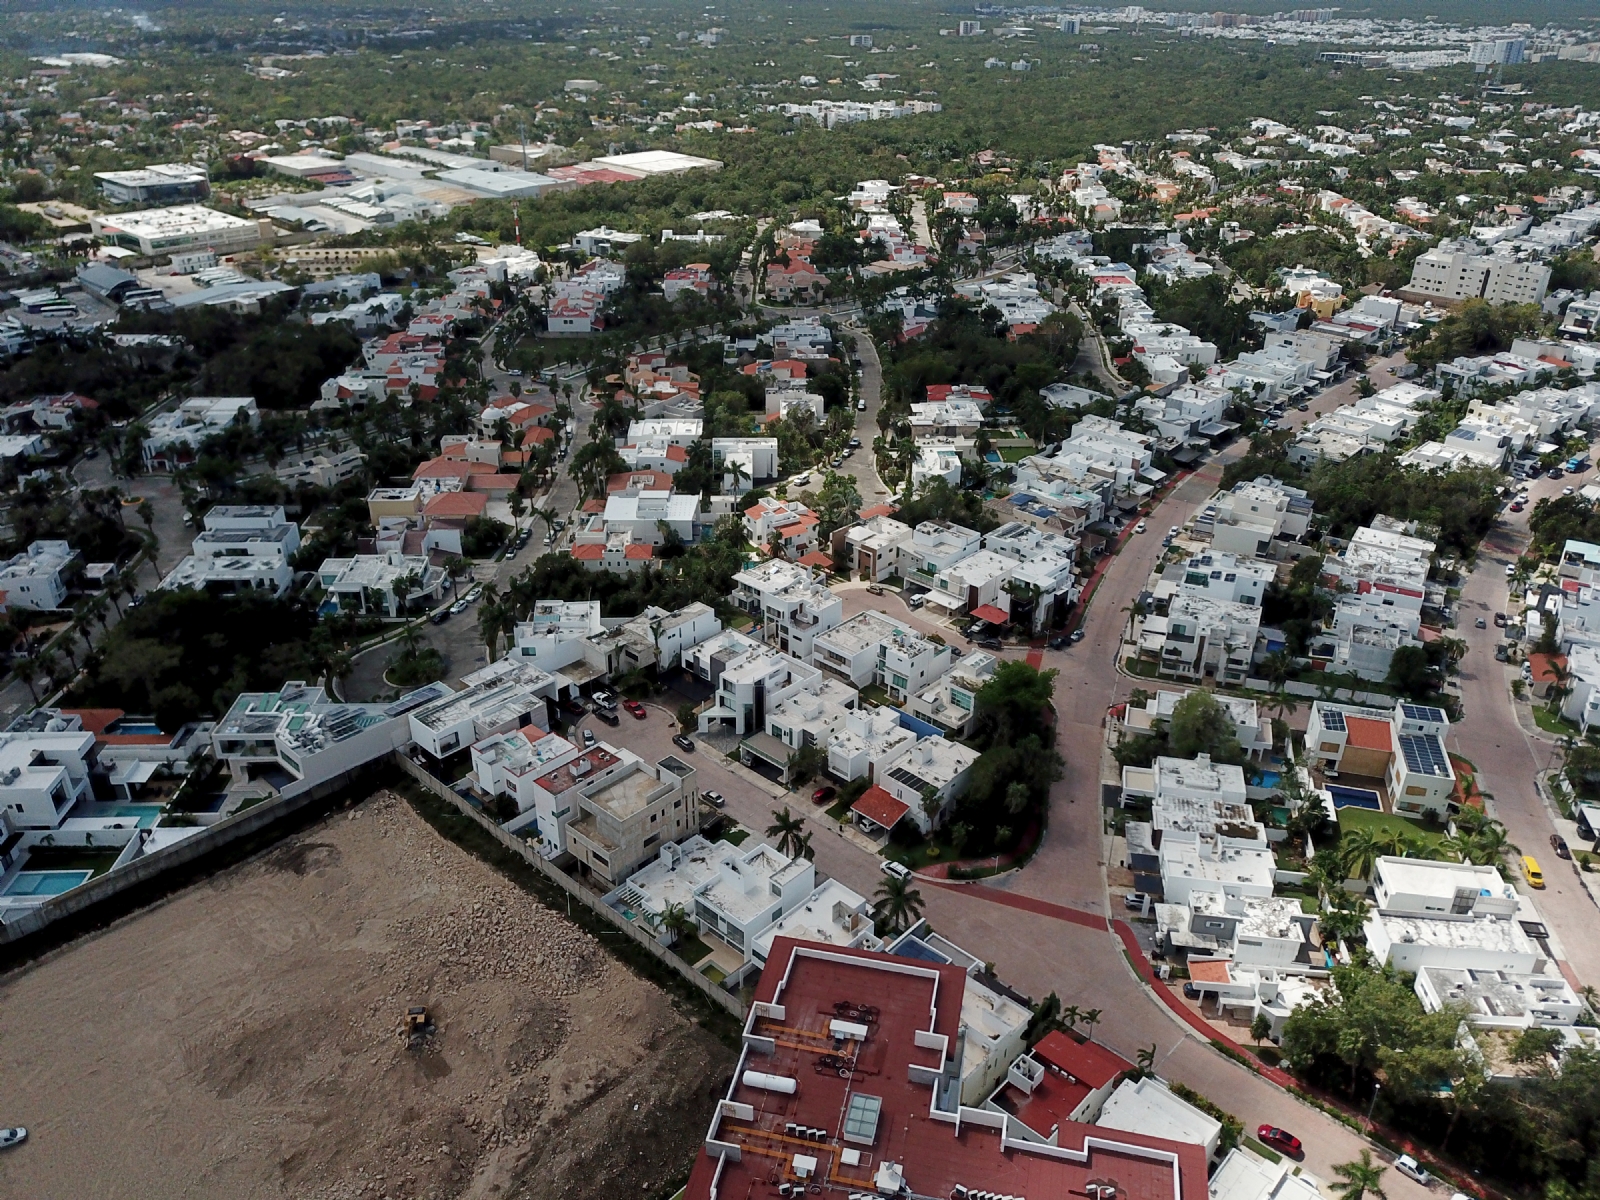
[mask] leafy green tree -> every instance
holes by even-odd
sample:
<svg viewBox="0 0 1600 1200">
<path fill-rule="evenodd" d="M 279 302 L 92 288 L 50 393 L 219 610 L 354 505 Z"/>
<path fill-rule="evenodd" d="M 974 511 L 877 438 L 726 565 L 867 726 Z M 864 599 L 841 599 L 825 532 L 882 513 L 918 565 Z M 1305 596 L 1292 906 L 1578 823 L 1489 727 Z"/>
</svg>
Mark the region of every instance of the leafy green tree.
<svg viewBox="0 0 1600 1200">
<path fill-rule="evenodd" d="M 1238 741 L 1236 728 L 1230 715 L 1209 691 L 1197 688 L 1182 698 L 1174 707 L 1168 728 L 1168 739 L 1173 756 L 1190 760 L 1202 753 L 1209 753 L 1214 761 L 1225 763 L 1242 763 L 1244 755 Z"/>
</svg>

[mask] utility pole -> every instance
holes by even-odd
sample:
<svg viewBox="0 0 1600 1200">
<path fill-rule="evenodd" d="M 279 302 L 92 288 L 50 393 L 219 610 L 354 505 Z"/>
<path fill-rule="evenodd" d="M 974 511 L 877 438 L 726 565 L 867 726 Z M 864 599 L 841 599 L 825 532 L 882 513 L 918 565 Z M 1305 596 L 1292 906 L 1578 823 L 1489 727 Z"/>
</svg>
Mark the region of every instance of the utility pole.
<svg viewBox="0 0 1600 1200">
<path fill-rule="evenodd" d="M 525 122 L 519 122 L 519 130 L 521 142 L 522 158 L 522 169 L 527 172 L 528 166 L 526 129 Z"/>
</svg>

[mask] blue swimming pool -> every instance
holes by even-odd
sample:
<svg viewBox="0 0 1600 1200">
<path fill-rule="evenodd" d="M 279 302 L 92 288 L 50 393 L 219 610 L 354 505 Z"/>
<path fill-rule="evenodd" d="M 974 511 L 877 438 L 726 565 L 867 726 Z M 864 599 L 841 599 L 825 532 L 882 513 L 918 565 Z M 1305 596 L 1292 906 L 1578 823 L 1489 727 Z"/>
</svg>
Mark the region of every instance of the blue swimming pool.
<svg viewBox="0 0 1600 1200">
<path fill-rule="evenodd" d="M 162 806 L 154 804 L 123 804 L 105 811 L 105 815 L 120 818 L 137 818 L 140 828 L 150 828 L 162 812 Z"/>
<path fill-rule="evenodd" d="M 1330 784 L 1326 787 L 1333 798 L 1336 808 L 1357 807 L 1381 812 L 1381 802 L 1378 793 L 1368 789 L 1362 789 Z"/>
<path fill-rule="evenodd" d="M 120 719 L 113 726 L 108 728 L 107 732 L 120 735 L 155 736 L 162 735 L 163 731 L 159 725 L 153 722 L 143 721 L 130 721 L 126 719 Z"/>
<path fill-rule="evenodd" d="M 86 882 L 92 875 L 92 871 L 86 870 L 20 872 L 4 893 L 9 896 L 52 896 L 59 895 Z"/>
<path fill-rule="evenodd" d="M 1266 788 L 1276 788 L 1281 780 L 1281 773 L 1277 771 L 1269 770 L 1260 772 L 1259 779 L 1259 786 Z"/>
</svg>

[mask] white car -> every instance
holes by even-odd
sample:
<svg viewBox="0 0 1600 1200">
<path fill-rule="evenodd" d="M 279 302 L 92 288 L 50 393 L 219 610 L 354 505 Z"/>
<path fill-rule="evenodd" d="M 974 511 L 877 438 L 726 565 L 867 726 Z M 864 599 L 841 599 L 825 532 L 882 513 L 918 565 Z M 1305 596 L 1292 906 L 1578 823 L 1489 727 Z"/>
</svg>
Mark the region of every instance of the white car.
<svg viewBox="0 0 1600 1200">
<path fill-rule="evenodd" d="M 27 1139 L 29 1133 L 25 1127 L 12 1127 L 8 1128 L 0 1128 L 0 1149 L 6 1149 L 19 1145 Z"/>
<path fill-rule="evenodd" d="M 1404 1175 L 1425 1186 L 1431 1185 L 1432 1175 L 1425 1169 L 1411 1156 L 1402 1154 L 1397 1158 L 1393 1164 L 1397 1172 Z"/>
<path fill-rule="evenodd" d="M 886 875 L 903 880 L 909 880 L 912 876 L 911 870 L 901 863 L 887 859 L 880 861 L 880 870 Z"/>
<path fill-rule="evenodd" d="M 1505 567 L 1505 571 L 1506 577 L 1510 578 L 1516 574 L 1516 564 L 1508 562 Z"/>
<path fill-rule="evenodd" d="M 1148 527 L 1146 521 L 1142 520 L 1136 524 L 1134 532 L 1137 534 L 1142 534 L 1146 532 Z"/>
</svg>

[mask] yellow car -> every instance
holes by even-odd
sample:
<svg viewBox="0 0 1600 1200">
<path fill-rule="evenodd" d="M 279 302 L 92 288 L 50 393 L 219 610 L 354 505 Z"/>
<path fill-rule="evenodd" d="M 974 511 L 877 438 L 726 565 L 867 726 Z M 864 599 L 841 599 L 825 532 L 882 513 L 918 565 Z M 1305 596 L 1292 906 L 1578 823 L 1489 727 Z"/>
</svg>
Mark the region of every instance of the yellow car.
<svg viewBox="0 0 1600 1200">
<path fill-rule="evenodd" d="M 1545 884 L 1540 866 L 1532 856 L 1523 856 L 1521 860 L 1522 870 L 1529 885 L 1534 888 L 1543 888 Z"/>
</svg>

